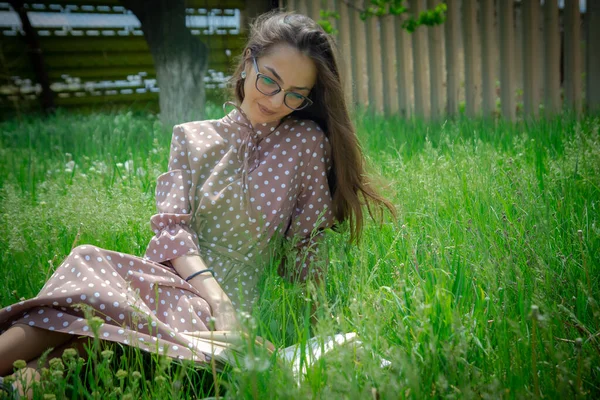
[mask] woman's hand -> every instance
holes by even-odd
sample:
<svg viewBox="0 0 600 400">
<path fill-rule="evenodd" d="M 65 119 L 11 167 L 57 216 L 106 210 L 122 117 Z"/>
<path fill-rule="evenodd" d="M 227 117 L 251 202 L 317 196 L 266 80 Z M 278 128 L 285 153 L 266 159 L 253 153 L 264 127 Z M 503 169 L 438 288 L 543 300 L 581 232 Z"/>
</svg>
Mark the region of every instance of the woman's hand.
<svg viewBox="0 0 600 400">
<path fill-rule="evenodd" d="M 229 298 L 217 281 L 211 274 L 207 272 L 196 276 L 188 282 L 199 291 L 203 299 L 205 299 L 211 308 L 212 315 L 215 320 L 215 330 L 222 330 L 226 331 L 233 330 L 237 324 L 235 310 Z M 171 260 L 172 265 L 180 276 L 185 278 L 197 271 L 208 269 L 200 256 L 194 255 L 192 256 L 182 256 Z"/>
<path fill-rule="evenodd" d="M 207 273 L 196 276 L 189 281 L 201 294 L 211 307 L 212 315 L 215 320 L 214 330 L 225 331 L 234 330 L 237 324 L 235 310 L 229 298 L 215 279 L 211 274 Z"/>
</svg>

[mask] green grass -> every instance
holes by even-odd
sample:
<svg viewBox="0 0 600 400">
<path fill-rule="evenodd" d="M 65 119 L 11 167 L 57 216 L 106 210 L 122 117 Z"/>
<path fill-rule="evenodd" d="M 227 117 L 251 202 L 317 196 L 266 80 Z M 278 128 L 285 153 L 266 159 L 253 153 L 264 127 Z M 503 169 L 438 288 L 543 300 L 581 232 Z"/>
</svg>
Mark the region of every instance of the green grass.
<svg viewBox="0 0 600 400">
<path fill-rule="evenodd" d="M 362 352 L 339 351 L 314 365 L 298 387 L 289 368 L 272 363 L 270 369 L 255 363 L 217 375 L 221 394 L 233 398 L 373 398 L 375 392 L 381 398 L 532 398 L 600 397 L 600 119 L 589 117 L 577 120 L 568 116 L 535 122 L 510 123 L 463 119 L 436 123 L 379 118 L 358 113 L 355 121 L 373 172 L 381 176 L 381 188 L 399 209 L 399 221 L 379 225 L 369 222 L 360 247 L 346 244 L 348 233 L 328 234 L 330 261 L 325 291 L 308 291 L 320 301 L 318 322 L 312 333 L 308 326 L 310 298 L 300 287 L 283 282 L 270 267 L 266 270 L 261 298 L 246 329 L 284 347 L 306 339 L 311 335 L 356 331 L 363 342 Z M 60 113 L 52 118 L 3 122 L 0 127 L 0 267 L 5 282 L 0 289 L 0 306 L 4 307 L 22 298 L 33 297 L 75 243 L 88 243 L 140 256 L 152 235 L 148 220 L 154 212 L 153 194 L 155 177 L 166 169 L 170 134 L 153 116 L 129 113 L 80 116 Z M 213 374 L 118 346 L 112 355 L 93 348 L 89 362 L 65 361 L 62 374 L 46 372 L 45 394 L 119 398 L 124 392 L 134 398 L 185 398 L 215 394 Z M 380 369 L 378 355 L 392 362 L 391 367 Z M 220 117 L 220 107 L 209 107 L 209 116 Z M 61 368 L 55 361 L 53 372 Z"/>
</svg>

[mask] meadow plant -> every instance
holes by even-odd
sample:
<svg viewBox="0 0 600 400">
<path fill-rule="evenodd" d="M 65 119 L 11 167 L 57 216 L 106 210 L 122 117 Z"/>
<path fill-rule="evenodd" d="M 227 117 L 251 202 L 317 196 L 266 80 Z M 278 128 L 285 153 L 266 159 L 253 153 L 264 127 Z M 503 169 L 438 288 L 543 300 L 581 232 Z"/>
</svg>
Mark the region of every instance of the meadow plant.
<svg viewBox="0 0 600 400">
<path fill-rule="evenodd" d="M 91 340 L 85 360 L 68 350 L 42 370 L 42 383 L 34 387 L 37 398 L 191 398 L 218 394 L 225 398 L 449 398 L 600 397 L 600 118 L 588 117 L 577 120 L 568 115 L 537 121 L 510 122 L 462 119 L 434 122 L 375 117 L 359 111 L 354 118 L 372 171 L 381 176 L 381 189 L 399 209 L 398 222 L 368 223 L 360 246 L 349 245 L 347 225 L 325 237 L 329 255 L 325 288 L 302 287 L 279 278 L 276 259 L 266 266 L 260 286 L 262 294 L 252 313 L 242 318 L 248 339 L 240 364 L 221 371 L 142 352 L 135 348 Z M 171 129 L 162 127 L 154 116 L 132 113 L 81 115 L 60 113 L 50 118 L 3 122 L 0 128 L 0 249 L 0 263 L 5 283 L 0 289 L 0 307 L 35 295 L 52 272 L 76 244 L 86 243 L 141 256 L 152 235 L 148 221 L 154 210 L 155 177 L 166 170 Z M 313 335 L 356 331 L 363 346 L 342 348 L 312 365 L 301 380 L 253 341 L 258 335 L 282 347 L 305 342 Z M 216 119 L 223 112 L 215 105 L 208 105 L 209 116 Z M 308 324 L 316 307 L 317 324 Z M 90 318 L 90 328 L 101 322 Z M 382 367 L 381 358 L 392 362 Z"/>
</svg>

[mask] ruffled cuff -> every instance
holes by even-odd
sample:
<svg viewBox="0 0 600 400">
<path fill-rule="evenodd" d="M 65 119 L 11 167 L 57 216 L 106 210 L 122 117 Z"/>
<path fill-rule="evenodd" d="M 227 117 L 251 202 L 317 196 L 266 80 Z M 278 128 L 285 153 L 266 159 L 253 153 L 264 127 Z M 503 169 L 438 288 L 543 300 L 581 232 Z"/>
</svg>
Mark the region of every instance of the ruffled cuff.
<svg viewBox="0 0 600 400">
<path fill-rule="evenodd" d="M 190 187 L 191 183 L 188 171 L 176 169 L 160 175 L 157 180 L 156 195 L 156 204 L 158 213 L 152 216 L 150 222 L 155 235 L 149 243 L 144 257 L 158 263 L 164 263 L 170 260 L 186 255 L 199 255 L 199 241 L 198 235 L 191 227 L 193 216 L 193 205 L 190 200 Z"/>
<path fill-rule="evenodd" d="M 151 221 L 152 228 L 156 234 L 148 244 L 145 254 L 145 258 L 158 263 L 162 263 L 179 257 L 185 255 L 199 255 L 199 246 L 198 235 L 187 225 L 190 221 L 191 217 L 187 215 L 162 213 L 152 216 Z"/>
</svg>

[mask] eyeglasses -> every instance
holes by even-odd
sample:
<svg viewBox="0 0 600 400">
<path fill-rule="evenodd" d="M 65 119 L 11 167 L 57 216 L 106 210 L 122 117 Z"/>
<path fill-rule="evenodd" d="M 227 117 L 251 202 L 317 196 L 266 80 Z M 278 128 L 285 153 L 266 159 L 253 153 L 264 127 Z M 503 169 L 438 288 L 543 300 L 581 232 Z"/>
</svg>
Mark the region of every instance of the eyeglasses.
<svg viewBox="0 0 600 400">
<path fill-rule="evenodd" d="M 255 57 L 252 58 L 257 75 L 256 82 L 256 89 L 263 94 L 268 96 L 272 96 L 282 91 L 282 89 L 285 93 L 284 98 L 284 104 L 289 108 L 293 110 L 301 110 L 313 104 L 312 100 L 303 95 L 296 92 L 283 90 L 280 85 L 270 77 L 259 72 L 258 65 Z"/>
</svg>

